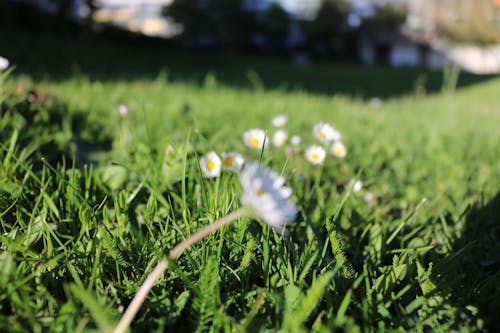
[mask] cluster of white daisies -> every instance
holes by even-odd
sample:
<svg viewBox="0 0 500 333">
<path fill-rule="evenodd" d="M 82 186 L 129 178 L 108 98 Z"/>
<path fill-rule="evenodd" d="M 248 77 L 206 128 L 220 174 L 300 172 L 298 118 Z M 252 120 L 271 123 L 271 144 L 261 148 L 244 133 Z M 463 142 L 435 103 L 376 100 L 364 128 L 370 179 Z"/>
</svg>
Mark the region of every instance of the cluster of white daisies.
<svg viewBox="0 0 500 333">
<path fill-rule="evenodd" d="M 319 142 L 308 146 L 304 151 L 304 156 L 307 161 L 314 165 L 319 165 L 323 164 L 328 153 L 336 158 L 344 158 L 347 154 L 347 150 L 342 141 L 342 137 L 341 133 L 328 123 L 320 122 L 313 126 L 313 135 Z M 289 139 L 287 131 L 284 129 L 288 121 L 287 115 L 279 115 L 272 120 L 272 124 L 276 129 L 272 134 L 270 140 L 264 130 L 259 128 L 252 128 L 243 133 L 243 142 L 249 149 L 261 150 L 266 149 L 270 144 L 276 148 L 282 147 L 286 145 Z M 215 178 L 220 176 L 222 170 L 235 171 L 241 171 L 245 162 L 243 156 L 237 152 L 222 152 L 219 156 L 215 151 L 210 151 L 199 159 L 200 167 L 205 178 Z M 353 179 L 344 187 L 354 193 L 359 193 L 363 187 L 362 181 Z M 298 152 L 303 139 L 300 136 L 294 135 L 289 140 L 294 152 Z M 363 194 L 364 201 L 370 205 L 375 204 L 376 198 L 373 193 L 367 192 Z"/>
<path fill-rule="evenodd" d="M 336 158 L 344 158 L 347 153 L 346 148 L 342 142 L 340 132 L 327 123 L 319 122 L 313 128 L 313 134 L 315 138 L 319 140 L 320 144 L 313 144 L 304 150 L 304 156 L 306 160 L 315 165 L 323 164 L 328 151 Z M 269 146 L 270 143 L 277 148 L 284 146 L 288 140 L 288 134 L 284 128 L 288 120 L 287 115 L 279 115 L 272 120 L 273 126 L 277 128 L 272 135 L 270 140 L 263 129 L 257 128 L 250 129 L 243 134 L 243 142 L 249 149 L 262 150 Z M 203 173 L 206 178 L 220 177 L 221 170 L 240 170 L 244 163 L 244 159 L 241 154 L 234 152 L 225 152 L 221 153 L 221 158 L 215 151 L 210 151 L 200 159 L 200 166 Z M 297 147 L 303 142 L 300 136 L 295 135 L 290 138 L 291 145 Z"/>
</svg>

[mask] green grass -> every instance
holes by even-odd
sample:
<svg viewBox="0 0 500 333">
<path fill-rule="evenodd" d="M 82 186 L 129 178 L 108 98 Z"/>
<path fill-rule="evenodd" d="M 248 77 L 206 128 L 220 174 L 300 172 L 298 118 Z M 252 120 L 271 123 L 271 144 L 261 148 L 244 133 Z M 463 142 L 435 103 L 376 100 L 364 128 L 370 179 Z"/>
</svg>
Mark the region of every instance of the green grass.
<svg viewBox="0 0 500 333">
<path fill-rule="evenodd" d="M 441 93 L 443 73 L 321 64 L 293 67 L 277 59 L 266 60 L 223 54 L 193 55 L 177 51 L 159 53 L 149 48 L 130 54 L 132 47 L 90 39 L 75 41 L 2 31 L 0 40 L 13 46 L 6 55 L 17 67 L 2 83 L 0 135 L 0 332 L 73 332 L 110 329 L 155 264 L 183 238 L 239 207 L 241 188 L 236 174 L 225 172 L 217 179 L 203 179 L 197 159 L 208 151 L 238 150 L 249 160 L 258 160 L 261 154 L 246 149 L 241 139 L 243 131 L 256 126 L 272 132 L 271 119 L 282 112 L 289 116 L 288 133 L 302 135 L 304 148 L 313 143 L 312 126 L 319 121 L 328 121 L 341 131 L 349 153 L 344 160 L 328 158 L 322 167 L 311 167 L 300 154 L 288 158 L 283 149 L 266 149 L 261 162 L 284 175 L 299 209 L 298 219 L 284 238 L 275 234 L 264 224 L 247 217 L 221 230 L 189 249 L 159 280 L 131 326 L 133 331 L 228 332 L 262 331 L 303 332 L 460 331 L 498 331 L 496 316 L 500 311 L 500 227 L 500 136 L 499 79 L 461 75 L 456 92 L 452 87 Z M 361 193 L 346 193 L 343 186 L 356 175 L 366 184 Z M 363 98 L 373 96 L 389 97 L 376 109 Z M 368 191 L 377 195 L 377 203 L 369 207 L 361 197 Z M 121 102 L 129 106 L 128 118 L 120 118 L 115 110 Z M 61 58 L 44 58 L 55 46 L 63 50 Z M 36 53 L 24 52 L 28 41 Z M 427 83 L 418 83 L 423 74 L 430 79 Z"/>
</svg>

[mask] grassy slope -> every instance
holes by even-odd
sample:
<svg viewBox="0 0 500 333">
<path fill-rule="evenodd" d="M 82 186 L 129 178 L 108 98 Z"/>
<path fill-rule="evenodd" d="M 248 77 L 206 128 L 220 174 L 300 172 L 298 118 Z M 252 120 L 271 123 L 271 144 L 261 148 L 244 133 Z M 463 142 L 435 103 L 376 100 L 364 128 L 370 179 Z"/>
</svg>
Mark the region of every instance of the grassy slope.
<svg viewBox="0 0 500 333">
<path fill-rule="evenodd" d="M 323 169 L 309 167 L 299 155 L 287 162 L 285 174 L 301 213 L 285 240 L 272 234 L 267 227 L 247 218 L 193 247 L 159 282 L 133 325 L 139 332 L 171 326 L 182 331 L 295 330 L 301 328 L 330 332 L 335 327 L 372 332 L 386 329 L 437 330 L 495 329 L 494 315 L 498 313 L 499 235 L 500 133 L 498 129 L 500 114 L 496 97 L 500 80 L 492 80 L 449 93 L 429 96 L 412 94 L 414 83 L 420 72 L 333 66 L 329 63 L 295 68 L 277 61 L 215 55 L 160 54 L 147 49 L 119 61 L 113 57 L 130 52 L 130 47 L 83 40 L 82 45 L 66 41 L 62 58 L 42 63 L 24 52 L 20 42 L 8 55 L 28 77 L 13 76 L 6 90 L 36 87 L 45 97 L 28 107 L 10 96 L 0 124 L 1 191 L 0 320 L 1 330 L 30 331 L 51 327 L 54 331 L 74 331 L 94 327 L 105 329 L 119 316 L 119 307 L 125 306 L 152 265 L 181 238 L 238 206 L 240 190 L 237 178 L 229 173 L 215 181 L 202 179 L 197 166 L 197 156 L 209 150 L 237 150 L 256 160 L 259 154 L 245 150 L 240 135 L 251 126 L 271 129 L 270 119 L 281 112 L 289 115 L 288 132 L 302 135 L 306 144 L 312 143 L 311 126 L 318 121 L 329 121 L 341 131 L 350 154 L 344 161 L 329 159 Z M 349 196 L 342 207 L 343 185 L 357 173 L 378 199 L 377 206 L 368 207 L 357 194 Z M 265 152 L 264 162 L 280 171 L 287 161 L 282 151 Z M 358 277 L 350 279 L 337 263 L 345 253 Z M 392 96 L 378 108 L 373 108 L 359 96 Z M 129 104 L 130 113 L 126 123 L 115 114 L 118 103 Z M 427 90 L 437 91 L 441 73 L 427 73 L 433 83 Z M 49 107 L 53 93 L 64 104 Z M 30 43 L 60 43 L 43 37 Z M 35 47 L 43 58 L 51 48 Z M 101 57 L 81 56 L 91 49 Z M 69 168 L 75 155 L 78 171 Z M 241 68 L 255 69 L 256 78 Z M 78 70 L 68 68 L 71 62 L 78 62 Z M 65 153 L 66 165 L 57 162 Z M 12 34 L 3 34 L 1 39 L 8 41 Z M 92 169 L 82 164 L 94 161 Z M 415 211 L 424 197 L 427 201 Z M 345 252 L 338 247 L 339 237 Z"/>
</svg>

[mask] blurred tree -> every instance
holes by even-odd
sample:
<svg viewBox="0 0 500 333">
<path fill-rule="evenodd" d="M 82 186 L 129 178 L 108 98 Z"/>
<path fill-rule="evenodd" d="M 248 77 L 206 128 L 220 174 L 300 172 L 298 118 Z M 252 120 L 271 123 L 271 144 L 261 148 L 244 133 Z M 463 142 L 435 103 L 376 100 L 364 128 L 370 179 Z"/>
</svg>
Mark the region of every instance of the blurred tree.
<svg viewBox="0 0 500 333">
<path fill-rule="evenodd" d="M 170 17 L 175 21 L 183 26 L 183 31 L 179 38 L 188 43 L 200 44 L 207 43 L 213 46 L 232 47 L 240 47 L 248 45 L 250 41 L 250 36 L 257 26 L 256 17 L 254 13 L 243 8 L 241 2 L 232 0 L 178 0 L 163 9 L 163 14 Z"/>
<path fill-rule="evenodd" d="M 375 61 L 380 64 L 389 65 L 390 54 L 394 43 L 395 38 L 400 32 L 401 28 L 406 21 L 408 9 L 405 5 L 387 5 L 376 6 L 375 14 L 362 20 L 361 25 L 358 27 L 357 32 L 361 40 L 368 38 L 372 41 L 375 53 Z"/>
<path fill-rule="evenodd" d="M 100 7 L 97 2 L 97 0 L 85 0 L 84 2 L 86 5 L 88 9 L 89 13 L 87 17 L 85 19 L 86 23 L 90 25 L 93 23 L 92 18 L 94 14 Z"/>
<path fill-rule="evenodd" d="M 73 35 L 80 32 L 83 26 L 91 24 L 91 17 L 93 12 L 98 9 L 97 0 L 91 0 L 78 1 L 72 0 L 52 0 L 49 2 L 41 2 L 34 0 L 28 0 L 24 1 L 0 1 L 0 23 L 21 26 L 28 29 L 45 30 L 64 34 Z M 82 17 L 77 14 L 82 7 L 86 7 L 89 11 L 89 15 Z"/>
<path fill-rule="evenodd" d="M 377 7 L 374 15 L 363 19 L 359 30 L 365 33 L 374 34 L 383 33 L 381 32 L 390 33 L 398 32 L 401 27 L 406 21 L 408 11 L 406 6 L 402 5 L 383 5 Z"/>
<path fill-rule="evenodd" d="M 347 1 L 343 0 L 323 0 L 316 16 L 313 20 L 304 20 L 300 22 L 304 32 L 306 43 L 306 47 L 316 55 L 329 55 L 343 53 L 350 53 L 351 46 L 349 42 L 352 37 L 350 33 L 350 29 L 347 23 L 347 19 L 349 12 L 349 5 Z"/>
<path fill-rule="evenodd" d="M 291 21 L 290 16 L 279 4 L 275 2 L 262 15 L 258 15 L 257 17 L 255 29 L 257 32 L 262 33 L 266 36 L 271 40 L 278 41 L 285 39 L 288 35 Z"/>
</svg>

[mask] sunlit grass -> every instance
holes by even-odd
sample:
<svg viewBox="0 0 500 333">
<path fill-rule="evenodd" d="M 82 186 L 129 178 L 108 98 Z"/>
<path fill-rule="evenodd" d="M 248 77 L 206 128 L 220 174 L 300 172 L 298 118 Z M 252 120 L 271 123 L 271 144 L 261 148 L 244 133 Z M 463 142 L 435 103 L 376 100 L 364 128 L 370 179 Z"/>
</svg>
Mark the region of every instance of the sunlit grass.
<svg viewBox="0 0 500 333">
<path fill-rule="evenodd" d="M 254 84 L 242 88 L 219 81 L 216 71 L 208 74 L 199 82 L 171 80 L 161 73 L 152 79 L 97 79 L 81 74 L 61 79 L 23 77 L 13 74 L 4 87 L 0 126 L 0 331 L 59 331 L 110 330 L 152 268 L 181 240 L 239 207 L 242 190 L 235 171 L 222 171 L 220 178 L 205 179 L 198 160 L 209 151 L 241 153 L 246 160 L 258 160 L 283 175 L 293 191 L 292 199 L 299 207 L 298 219 L 283 238 L 263 224 L 246 217 L 194 245 L 160 278 L 132 324 L 133 331 L 301 331 L 330 332 L 336 329 L 367 332 L 390 330 L 436 331 L 493 330 L 499 326 L 494 320 L 499 310 L 499 243 L 500 133 L 499 80 L 431 96 L 414 94 L 386 99 L 378 107 L 356 96 L 279 88 L 268 90 Z M 246 148 L 242 134 L 250 128 L 261 128 L 273 134 L 272 118 L 280 114 L 288 114 L 287 135 L 299 135 L 304 142 L 292 149 L 269 147 L 263 151 Z M 304 149 L 320 142 L 313 136 L 313 126 L 324 120 L 340 131 L 348 156 L 338 160 L 328 153 L 322 165 L 311 165 L 304 157 Z M 352 178 L 362 179 L 363 189 L 355 194 L 345 189 Z M 374 193 L 375 203 L 369 206 L 362 198 L 365 193 Z M 129 106 L 125 117 L 117 112 L 120 104 Z M 235 72 L 244 81 L 246 74 Z M 28 95 L 33 88 L 37 96 Z"/>
</svg>

